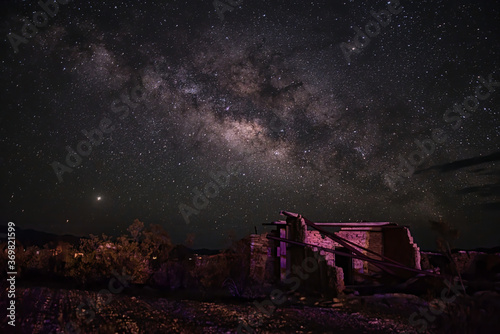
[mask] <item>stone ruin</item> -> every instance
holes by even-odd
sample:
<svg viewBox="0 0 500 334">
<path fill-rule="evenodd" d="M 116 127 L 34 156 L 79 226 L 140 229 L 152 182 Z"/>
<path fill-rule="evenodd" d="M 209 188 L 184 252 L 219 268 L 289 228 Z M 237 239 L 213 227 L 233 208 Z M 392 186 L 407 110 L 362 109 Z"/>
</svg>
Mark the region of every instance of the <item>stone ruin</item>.
<svg viewBox="0 0 500 334">
<path fill-rule="evenodd" d="M 414 241 L 408 228 L 394 223 L 384 222 L 336 223 L 314 223 L 306 224 L 306 220 L 299 215 L 285 212 L 288 216 L 286 220 L 275 221 L 266 225 L 270 225 L 276 228 L 270 232 L 262 234 L 254 234 L 250 236 L 250 278 L 258 284 L 297 282 L 290 277 L 297 276 L 300 280 L 300 288 L 313 292 L 335 296 L 342 292 L 347 285 L 366 284 L 366 278 L 380 274 L 384 268 L 379 264 L 377 255 L 383 260 L 391 260 L 397 264 L 390 268 L 393 273 L 404 275 L 411 268 L 416 272 L 420 271 L 420 249 Z M 330 233 L 340 239 L 334 240 L 317 229 L 325 230 L 324 228 L 334 228 L 339 231 Z M 351 244 L 360 250 L 360 256 L 352 256 L 353 250 Z M 312 262 L 313 258 L 316 264 Z"/>
</svg>

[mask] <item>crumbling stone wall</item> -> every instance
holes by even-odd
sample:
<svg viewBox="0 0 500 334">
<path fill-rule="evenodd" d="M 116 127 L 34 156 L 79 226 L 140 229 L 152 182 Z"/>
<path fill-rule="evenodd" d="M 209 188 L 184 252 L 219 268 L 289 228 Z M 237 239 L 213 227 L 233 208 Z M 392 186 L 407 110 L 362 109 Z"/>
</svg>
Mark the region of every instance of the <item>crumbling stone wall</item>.
<svg viewBox="0 0 500 334">
<path fill-rule="evenodd" d="M 267 233 L 263 234 L 254 234 L 250 235 L 250 278 L 258 283 L 262 283 L 273 280 L 274 276 L 274 262 L 275 254 L 272 253 L 274 244 L 271 240 L 267 238 Z"/>
<path fill-rule="evenodd" d="M 426 270 L 440 268 L 441 273 L 445 272 L 456 276 L 455 263 L 462 276 L 466 279 L 477 279 L 475 278 L 499 280 L 500 278 L 500 253 L 492 254 L 476 251 L 468 251 L 462 250 L 452 254 L 453 262 L 449 260 L 448 256 L 440 253 L 426 252 L 421 252 L 421 261 L 422 269 Z"/>
<path fill-rule="evenodd" d="M 304 281 L 303 285 L 306 291 L 317 294 L 319 294 L 326 298 L 337 297 L 345 289 L 344 282 L 344 276 L 342 268 L 338 268 L 329 264 L 325 256 L 327 254 L 331 255 L 331 253 L 322 251 L 314 251 L 312 247 L 305 247 L 305 253 L 308 263 L 303 262 L 302 268 L 307 274 L 308 277 Z M 317 265 L 311 265 L 315 263 Z"/>
<path fill-rule="evenodd" d="M 316 230 L 308 230 L 303 220 L 299 218 L 287 217 L 287 224 L 278 225 L 277 231 L 269 232 L 275 236 L 314 245 L 306 247 L 266 239 L 267 234 L 250 236 L 251 249 L 250 264 L 250 277 L 253 281 L 263 283 L 283 281 L 291 270 L 291 268 L 300 267 L 301 263 L 313 254 L 319 265 L 317 272 L 311 273 L 309 282 L 304 285 L 315 289 L 319 287 L 332 288 L 337 294 L 344 289 L 344 276 L 352 284 L 353 280 L 359 282 L 363 281 L 363 275 L 352 275 L 353 271 L 362 274 L 373 274 L 381 270 L 369 262 L 354 258 L 350 258 L 348 263 L 344 257 L 337 267 L 334 253 L 319 249 L 323 248 L 335 250 L 344 249 L 342 245 Z M 384 255 L 410 267 L 420 268 L 420 250 L 414 242 L 408 228 L 393 224 L 389 226 L 369 226 L 343 227 L 336 235 L 353 243 L 376 253 Z M 361 251 L 364 255 L 379 259 L 376 255 L 372 255 L 367 251 Z M 349 270 L 345 274 L 343 270 Z"/>
<path fill-rule="evenodd" d="M 287 224 L 287 235 L 288 239 L 299 242 L 305 242 L 307 227 L 303 219 L 299 215 L 299 218 L 289 217 L 288 216 L 286 220 Z M 289 271 L 296 267 L 300 267 L 302 263 L 306 257 L 306 250 L 303 246 L 299 245 L 291 244 L 286 244 L 286 270 Z"/>
<path fill-rule="evenodd" d="M 493 278 L 494 275 L 499 273 L 500 269 L 500 254 L 487 254 L 483 252 L 473 251 L 460 251 L 451 255 L 454 260 L 460 273 L 470 277 Z"/>
<path fill-rule="evenodd" d="M 367 232 L 367 248 L 372 251 L 376 252 L 378 254 L 384 254 L 383 233 L 381 229 L 373 229 Z M 380 268 L 366 261 L 365 260 L 364 267 L 364 272 L 370 274 L 382 271 Z M 377 259 L 380 257 L 370 254 L 366 254 L 370 257 Z"/>
<path fill-rule="evenodd" d="M 367 231 L 351 230 L 342 230 L 336 233 L 337 235 L 358 245 L 362 247 L 368 248 L 368 238 Z M 361 273 L 365 273 L 365 268 L 364 261 L 357 259 L 353 258 L 352 262 L 353 270 Z M 361 252 L 366 255 L 365 251 Z"/>
<path fill-rule="evenodd" d="M 375 233 L 369 237 L 369 231 L 365 230 L 347 229 L 335 233 L 339 236 L 354 243 L 359 246 L 371 249 L 374 251 L 379 252 L 383 251 L 383 245 L 382 243 L 383 237 L 381 232 Z M 319 231 L 314 230 L 306 232 L 306 243 L 308 243 L 331 249 L 337 249 L 344 246 L 342 246 L 328 237 L 322 235 Z M 321 251 L 320 252 L 327 262 L 328 266 L 333 268 L 332 274 L 334 275 L 334 279 L 337 291 L 341 292 L 344 288 L 344 276 L 348 273 L 344 273 L 342 268 L 335 266 L 335 255 L 332 253 Z M 352 261 L 352 270 L 361 273 L 367 273 L 375 271 L 377 268 L 365 261 L 353 258 Z M 366 255 L 366 251 L 361 252 Z M 313 248 L 313 250 L 318 250 L 317 248 Z"/>
<path fill-rule="evenodd" d="M 330 249 L 333 249 L 340 246 L 339 244 L 335 242 L 331 239 L 327 237 L 322 235 L 319 231 L 314 230 L 312 231 L 306 231 L 305 241 L 303 242 L 307 243 Z M 335 265 L 335 257 L 333 253 L 321 251 L 321 254 L 325 259 L 330 267 Z M 313 251 L 319 251 L 319 249 L 313 247 Z"/>
<path fill-rule="evenodd" d="M 315 270 L 306 271 L 307 275 L 306 279 L 300 279 L 299 289 L 321 294 L 329 297 L 338 295 L 344 288 L 344 284 L 343 279 L 344 275 L 342 269 L 334 267 L 334 254 L 322 251 L 317 248 L 313 248 L 298 246 L 296 250 L 300 253 L 300 262 L 296 257 L 293 262 L 286 258 L 287 264 L 290 265 L 288 277 L 293 276 L 298 277 L 293 268 L 299 268 L 303 267 L 305 258 L 308 258 L 308 264 L 310 267 L 313 260 L 317 265 Z M 270 283 L 278 283 L 280 275 L 280 258 L 277 252 L 281 242 L 274 241 L 267 238 L 267 233 L 258 235 L 254 234 L 250 235 L 250 277 L 253 282 L 263 285 Z M 306 231 L 306 227 L 295 226 L 294 236 L 300 239 L 302 235 L 303 242 L 316 244 L 319 246 L 333 249 L 337 244 L 330 239 L 322 236 L 316 231 Z M 289 257 L 290 253 L 288 248 L 287 254 Z M 276 233 L 270 232 L 274 236 Z M 304 267 L 300 270 L 304 271 Z"/>
<path fill-rule="evenodd" d="M 384 255 L 400 263 L 412 268 L 421 269 L 421 259 L 420 250 L 416 243 L 414 243 L 411 235 L 409 229 L 403 226 L 395 226 L 393 227 L 387 227 L 383 229 L 384 237 Z M 407 271 L 398 269 L 393 269 L 395 272 L 403 275 L 408 273 Z"/>
<path fill-rule="evenodd" d="M 478 253 L 479 252 L 472 251 L 466 252 L 468 251 L 459 251 L 458 253 L 452 254 L 452 256 L 457 266 L 457 270 L 462 274 L 471 272 L 474 269 L 472 265 Z"/>
<path fill-rule="evenodd" d="M 330 269 L 324 271 L 328 272 L 330 282 L 330 286 L 334 286 L 337 293 L 341 293 L 345 289 L 344 278 L 348 273 L 344 273 L 343 268 L 335 266 L 335 254 L 329 252 L 319 251 L 321 256 L 325 258 L 326 263 Z M 338 249 L 342 247 L 340 244 L 327 237 L 322 235 L 319 231 L 314 230 L 306 232 L 306 241 L 304 242 L 331 249 Z M 369 242 L 367 231 L 353 230 L 338 231 L 337 235 L 350 241 L 357 245 L 368 248 Z M 352 258 L 352 270 L 361 273 L 367 273 L 369 266 L 368 268 L 368 262 Z M 373 237 L 371 242 L 375 243 L 383 238 L 380 234 Z M 384 246 L 381 245 L 373 247 L 376 252 Z M 318 251 L 318 248 L 313 248 L 314 251 Z M 366 254 L 364 250 L 362 254 Z"/>
</svg>

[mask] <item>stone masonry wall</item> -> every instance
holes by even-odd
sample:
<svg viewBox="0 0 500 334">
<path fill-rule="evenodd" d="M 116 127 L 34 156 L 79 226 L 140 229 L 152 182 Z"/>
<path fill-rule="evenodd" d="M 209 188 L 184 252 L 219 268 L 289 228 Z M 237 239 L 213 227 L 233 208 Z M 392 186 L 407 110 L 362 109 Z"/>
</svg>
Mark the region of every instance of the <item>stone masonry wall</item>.
<svg viewBox="0 0 500 334">
<path fill-rule="evenodd" d="M 398 227 L 385 228 L 383 232 L 384 234 L 384 255 L 402 264 L 412 268 L 421 269 L 421 264 L 420 251 L 419 247 L 415 244 L 408 228 L 401 226 L 396 226 Z M 396 273 L 400 273 L 402 275 L 408 274 L 407 270 L 393 269 Z"/>
<path fill-rule="evenodd" d="M 338 248 L 342 246 L 328 237 L 324 237 L 319 231 L 307 231 L 306 236 L 306 243 L 314 244 L 323 247 L 333 249 Z M 368 248 L 368 236 L 367 231 L 340 231 L 335 234 L 354 243 L 357 245 Z M 368 268 L 368 264 L 361 260 L 357 259 L 353 259 L 353 269 L 363 274 Z M 335 265 L 335 254 L 326 252 L 320 252 L 326 258 L 328 265 L 333 266 Z M 375 243 L 376 236 L 371 240 Z"/>
<path fill-rule="evenodd" d="M 272 279 L 274 273 L 273 270 L 274 257 L 272 255 L 272 246 L 273 242 L 269 239 L 267 239 L 267 233 L 258 235 L 254 234 L 250 235 L 250 278 L 257 282 L 262 283 L 271 279 Z"/>
<path fill-rule="evenodd" d="M 335 242 L 331 239 L 322 235 L 319 231 L 306 231 L 305 242 L 306 243 L 317 245 L 317 246 L 332 249 L 339 247 L 339 244 Z M 334 258 L 335 258 L 334 254 L 329 252 L 321 251 L 320 250 L 320 254 L 324 257 L 327 262 L 328 266 L 334 266 L 335 262 Z M 313 251 L 319 251 L 318 248 L 313 248 Z"/>
<path fill-rule="evenodd" d="M 308 243 L 331 249 L 337 249 L 342 246 L 328 237 L 324 236 L 318 231 L 307 231 L 305 243 Z M 335 234 L 354 243 L 357 245 L 364 247 L 368 247 L 368 236 L 367 231 L 340 231 Z M 337 291 L 342 291 L 343 289 L 344 274 L 342 268 L 335 267 L 335 258 L 335 254 L 323 251 L 320 251 L 320 254 L 325 257 L 328 266 L 335 268 L 335 280 L 337 285 Z M 363 273 L 368 272 L 368 262 L 352 258 L 352 269 L 358 272 Z M 372 241 L 375 242 L 377 238 L 375 235 Z M 313 247 L 313 251 L 317 251 L 318 249 Z"/>
<path fill-rule="evenodd" d="M 368 240 L 367 241 L 367 248 L 379 254 L 384 254 L 383 239 L 383 232 L 380 230 L 372 230 L 367 233 Z M 365 273 L 372 274 L 376 272 L 380 272 L 381 269 L 374 265 L 366 261 L 365 262 Z M 373 258 L 379 259 L 379 257 L 369 254 L 367 255 Z"/>
<path fill-rule="evenodd" d="M 343 291 L 345 287 L 344 284 L 344 274 L 343 269 L 335 266 L 335 254 L 321 250 L 316 247 L 310 247 L 309 250 L 318 260 L 319 267 L 317 281 L 316 285 L 323 291 L 327 292 L 328 291 L 333 292 L 336 296 Z M 305 239 L 304 242 L 329 249 L 334 249 L 340 246 L 338 243 L 323 235 L 318 231 L 312 230 L 314 231 L 306 231 Z"/>
<path fill-rule="evenodd" d="M 358 245 L 363 247 L 368 248 L 368 238 L 367 231 L 358 231 L 354 230 L 350 231 L 349 230 L 345 231 L 340 231 L 335 234 Z M 353 259 L 353 270 L 354 270 L 360 273 L 365 273 L 365 268 L 364 261 L 357 259 Z M 363 250 L 363 254 L 367 254 Z"/>
</svg>

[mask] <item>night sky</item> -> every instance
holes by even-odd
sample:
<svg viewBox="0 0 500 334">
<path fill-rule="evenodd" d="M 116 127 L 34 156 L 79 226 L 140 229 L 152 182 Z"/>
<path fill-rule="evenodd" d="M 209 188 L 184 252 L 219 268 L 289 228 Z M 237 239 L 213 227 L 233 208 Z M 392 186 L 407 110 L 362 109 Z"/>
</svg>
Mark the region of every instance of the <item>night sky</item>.
<svg viewBox="0 0 500 334">
<path fill-rule="evenodd" d="M 254 231 L 265 232 L 262 224 L 279 218 L 279 210 L 297 211 L 313 221 L 390 221 L 410 226 L 417 243 L 426 250 L 435 246 L 429 220 L 445 219 L 462 233 L 455 246 L 469 248 L 500 245 L 500 113 L 500 3 L 496 1 L 282 1 L 220 0 L 217 12 L 212 1 L 65 1 L 44 11 L 36 1 L 1 1 L 3 43 L 1 50 L 1 217 L 2 223 L 13 220 L 18 226 L 54 233 L 121 235 L 136 217 L 147 223 L 161 224 L 178 244 L 194 233 L 194 247 L 219 248 Z M 39 26 L 33 32 L 33 12 Z"/>
</svg>

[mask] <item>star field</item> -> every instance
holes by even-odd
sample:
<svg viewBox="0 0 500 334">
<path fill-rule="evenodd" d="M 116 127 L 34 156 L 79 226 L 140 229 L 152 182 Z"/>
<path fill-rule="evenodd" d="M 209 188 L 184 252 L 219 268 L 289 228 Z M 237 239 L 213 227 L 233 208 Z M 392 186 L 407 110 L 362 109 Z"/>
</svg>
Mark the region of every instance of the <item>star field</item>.
<svg viewBox="0 0 500 334">
<path fill-rule="evenodd" d="M 221 19 L 210 1 L 71 2 L 59 6 L 59 12 L 16 52 L 6 36 L 1 52 L 2 90 L 1 144 L 2 194 L 2 220 L 53 233 L 122 233 L 134 219 L 162 225 L 178 243 L 195 232 L 195 246 L 218 248 L 227 244 L 231 235 L 242 236 L 265 229 L 261 224 L 278 218 L 279 209 L 298 212 L 315 221 L 391 221 L 411 226 L 416 241 L 424 248 L 435 247 L 428 221 L 443 217 L 461 231 L 458 247 L 497 246 L 500 203 L 498 157 L 448 171 L 434 167 L 491 155 L 499 151 L 500 117 L 499 28 L 500 6 L 488 1 L 392 1 L 401 8 L 366 46 L 356 46 L 356 31 L 375 19 L 372 13 L 387 10 L 389 3 L 381 1 L 286 1 L 266 2 L 245 0 Z M 432 137 L 433 129 L 440 129 L 447 139 L 414 167 L 415 171 L 392 185 L 387 176 L 400 172 L 401 157 L 407 161 L 419 142 Z M 40 9 L 35 1 L 2 1 L 2 35 L 21 34 L 22 20 Z M 479 92 L 490 93 L 469 116 L 453 115 L 462 121 L 455 129 L 442 115 L 474 94 L 482 79 L 493 83 Z M 195 205 L 194 197 L 210 183 L 217 185 L 207 202 Z M 238 166 L 222 185 L 212 180 L 229 166 Z M 69 146 L 82 160 L 67 160 Z M 192 210 L 187 223 L 180 208 L 189 206 Z M 349 45 L 351 54 L 348 62 L 340 44 Z M 87 139 L 93 146 L 77 145 Z"/>
</svg>

